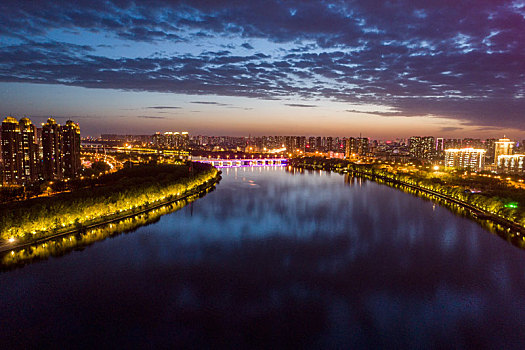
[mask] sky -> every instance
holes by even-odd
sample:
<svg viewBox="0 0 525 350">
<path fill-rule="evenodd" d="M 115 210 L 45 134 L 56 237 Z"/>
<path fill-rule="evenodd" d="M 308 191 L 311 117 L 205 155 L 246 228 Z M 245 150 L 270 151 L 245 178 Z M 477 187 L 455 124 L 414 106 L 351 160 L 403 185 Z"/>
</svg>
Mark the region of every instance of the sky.
<svg viewBox="0 0 525 350">
<path fill-rule="evenodd" d="M 0 116 L 30 117 L 37 124 L 54 115 L 61 123 L 70 118 L 80 124 L 83 136 L 113 133 L 149 134 L 158 131 L 188 131 L 194 135 L 299 135 L 366 136 L 385 139 L 418 135 L 432 135 L 438 137 L 499 137 L 504 135 L 525 140 L 525 1 L 461 0 L 339 1 L 247 0 L 138 1 L 118 0 L 48 1 L 2 0 L 0 7 Z"/>
</svg>

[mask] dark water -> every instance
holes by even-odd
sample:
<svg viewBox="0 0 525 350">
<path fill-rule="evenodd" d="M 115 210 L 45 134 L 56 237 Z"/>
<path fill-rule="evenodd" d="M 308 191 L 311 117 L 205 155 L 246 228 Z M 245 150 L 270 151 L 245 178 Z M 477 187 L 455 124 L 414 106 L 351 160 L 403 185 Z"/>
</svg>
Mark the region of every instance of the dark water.
<svg viewBox="0 0 525 350">
<path fill-rule="evenodd" d="M 389 187 L 365 180 L 355 180 L 346 184 L 342 175 L 322 173 L 290 174 L 283 168 L 243 169 L 225 171 L 217 190 L 183 208 L 129 234 L 108 239 L 59 258 L 53 258 L 0 274 L 0 348 L 52 347 L 57 348 L 154 348 L 171 345 L 177 348 L 257 347 L 286 348 L 519 348 L 525 346 L 525 253 L 471 221 L 433 203 Z"/>
</svg>

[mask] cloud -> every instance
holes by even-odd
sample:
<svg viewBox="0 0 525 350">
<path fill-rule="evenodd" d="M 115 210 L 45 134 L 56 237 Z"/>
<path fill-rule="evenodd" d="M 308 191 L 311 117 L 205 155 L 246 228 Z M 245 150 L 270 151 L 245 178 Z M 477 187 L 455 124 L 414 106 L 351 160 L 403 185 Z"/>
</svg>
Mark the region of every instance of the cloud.
<svg viewBox="0 0 525 350">
<path fill-rule="evenodd" d="M 166 117 L 158 116 L 137 116 L 137 118 L 148 119 L 167 119 Z"/>
<path fill-rule="evenodd" d="M 464 129 L 461 127 L 442 127 L 440 130 L 440 132 L 450 132 L 462 130 Z"/>
<path fill-rule="evenodd" d="M 359 0 L 338 2 L 261 0 L 245 1 L 157 1 L 153 2 L 112 0 L 28 2 L 5 0 L 0 3 L 0 37 L 4 38 L 0 47 L 0 81 L 56 84 L 94 88 L 204 95 L 233 96 L 289 101 L 291 97 L 311 101 L 322 99 L 359 104 L 375 104 L 394 110 L 390 112 L 372 112 L 348 111 L 386 116 L 433 116 L 455 119 L 466 124 L 525 129 L 525 9 L 511 0 L 494 1 L 482 0 L 473 5 L 470 1 L 440 2 Z M 113 43 L 123 47 L 145 42 L 157 47 L 168 47 L 180 41 L 192 46 L 191 53 L 169 53 L 165 51 L 149 55 L 104 56 L 99 49 L 110 50 Z M 93 47 L 80 40 L 84 32 L 109 40 Z M 58 40 L 64 32 L 79 38 L 78 44 Z M 264 42 L 264 52 L 257 52 L 249 42 Z M 292 103 L 293 107 L 311 107 L 315 105 Z M 226 104 L 195 101 L 221 106 Z"/>
<path fill-rule="evenodd" d="M 228 106 L 227 108 L 232 109 L 250 110 L 252 110 L 255 108 L 247 107 L 232 106 Z"/>
<path fill-rule="evenodd" d="M 151 106 L 149 107 L 144 107 L 147 109 L 155 109 L 159 110 L 170 109 L 181 109 L 181 107 L 175 106 Z"/>
<path fill-rule="evenodd" d="M 284 105 L 294 107 L 309 108 L 313 108 L 317 107 L 317 105 L 307 104 L 291 103 L 289 103 Z"/>
<path fill-rule="evenodd" d="M 195 104 L 210 105 L 224 106 L 228 106 L 228 104 L 221 103 L 217 102 L 209 101 L 193 101 L 189 103 Z"/>
<path fill-rule="evenodd" d="M 406 114 L 400 111 L 385 112 L 377 111 L 361 111 L 353 109 L 347 109 L 346 112 L 362 114 L 366 114 L 380 116 L 388 117 L 389 116 L 406 116 Z"/>
</svg>

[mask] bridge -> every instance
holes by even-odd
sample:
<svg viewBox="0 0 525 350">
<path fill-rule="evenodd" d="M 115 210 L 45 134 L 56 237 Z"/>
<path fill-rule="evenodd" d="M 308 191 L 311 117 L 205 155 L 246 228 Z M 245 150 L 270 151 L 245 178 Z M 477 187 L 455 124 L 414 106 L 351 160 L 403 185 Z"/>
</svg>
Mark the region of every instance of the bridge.
<svg viewBox="0 0 525 350">
<path fill-rule="evenodd" d="M 250 167 L 273 166 L 283 166 L 287 165 L 288 159 L 286 158 L 253 158 L 231 159 L 221 159 L 199 158 L 193 158 L 192 161 L 210 164 L 214 166 L 219 168 L 234 167 Z"/>
</svg>

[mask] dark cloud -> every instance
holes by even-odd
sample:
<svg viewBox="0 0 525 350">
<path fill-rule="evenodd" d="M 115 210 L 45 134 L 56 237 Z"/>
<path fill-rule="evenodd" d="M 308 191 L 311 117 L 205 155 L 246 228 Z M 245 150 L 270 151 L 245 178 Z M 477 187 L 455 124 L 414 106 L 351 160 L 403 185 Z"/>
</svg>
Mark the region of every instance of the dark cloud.
<svg viewBox="0 0 525 350">
<path fill-rule="evenodd" d="M 228 104 L 221 103 L 212 101 L 193 101 L 189 103 L 196 104 L 211 105 L 224 106 L 228 106 Z"/>
<path fill-rule="evenodd" d="M 461 130 L 464 128 L 458 127 L 444 127 L 439 130 L 444 133 L 448 132 L 452 132 Z"/>
<path fill-rule="evenodd" d="M 362 114 L 374 115 L 379 116 L 405 116 L 406 114 L 400 111 L 387 112 L 375 111 L 361 111 L 353 109 L 347 109 L 346 112 Z"/>
<path fill-rule="evenodd" d="M 253 110 L 255 108 L 247 107 L 242 107 L 234 106 L 230 106 L 226 108 L 233 109 L 249 110 Z"/>
<path fill-rule="evenodd" d="M 148 119 L 167 119 L 166 117 L 158 116 L 137 116 L 137 118 Z"/>
<path fill-rule="evenodd" d="M 5 0 L 0 3 L 0 37 L 9 38 L 0 48 L 0 81 L 44 83 L 100 88 L 273 99 L 289 99 L 291 95 L 305 100 L 322 98 L 355 104 L 375 104 L 391 108 L 394 112 L 366 112 L 382 116 L 432 116 L 458 119 L 466 124 L 525 128 L 525 7 L 512 0 L 418 1 L 411 0 L 389 1 L 378 0 L 332 1 L 267 0 L 241 1 L 210 0 L 180 1 L 131 1 L 111 0 L 34 2 Z M 135 42 L 156 43 L 219 39 L 224 50 L 209 49 L 201 54 L 126 58 L 99 56 L 92 47 L 49 40 L 49 32 L 59 30 L 79 35 L 85 32 L 124 40 L 131 45 Z M 282 44 L 280 54 L 254 53 L 248 41 L 258 39 Z M 254 54 L 240 56 L 235 50 L 239 45 Z M 243 43 L 227 43 L 233 38 Z"/>
<path fill-rule="evenodd" d="M 284 105 L 294 107 L 309 108 L 313 108 L 317 107 L 317 105 L 307 104 L 291 103 L 287 104 Z"/>
<path fill-rule="evenodd" d="M 148 109 L 165 110 L 163 109 L 181 109 L 181 107 L 175 106 L 149 106 L 151 107 L 145 107 Z"/>
</svg>

